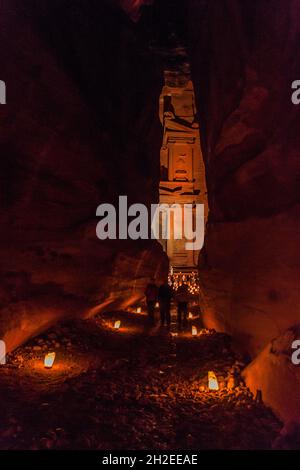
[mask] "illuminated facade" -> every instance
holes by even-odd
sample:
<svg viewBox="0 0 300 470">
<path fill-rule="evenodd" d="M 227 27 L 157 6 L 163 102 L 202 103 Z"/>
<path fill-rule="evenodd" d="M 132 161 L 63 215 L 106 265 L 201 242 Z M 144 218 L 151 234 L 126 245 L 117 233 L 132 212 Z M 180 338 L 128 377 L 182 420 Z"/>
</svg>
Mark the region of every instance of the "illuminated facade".
<svg viewBox="0 0 300 470">
<path fill-rule="evenodd" d="M 194 90 L 189 71 L 189 66 L 185 63 L 185 69 L 178 71 L 165 71 L 165 83 L 160 98 L 160 119 L 164 129 L 163 140 L 160 157 L 161 177 L 159 190 L 160 198 L 160 204 L 205 204 L 205 220 L 207 216 L 207 195 L 204 164 L 200 144 L 199 124 L 197 119 Z M 163 247 L 169 258 L 171 267 L 176 271 L 192 272 L 198 264 L 199 251 L 187 251 L 185 247 L 186 239 L 177 240 L 172 237 L 172 225 L 171 228 L 171 240 L 160 240 Z"/>
</svg>

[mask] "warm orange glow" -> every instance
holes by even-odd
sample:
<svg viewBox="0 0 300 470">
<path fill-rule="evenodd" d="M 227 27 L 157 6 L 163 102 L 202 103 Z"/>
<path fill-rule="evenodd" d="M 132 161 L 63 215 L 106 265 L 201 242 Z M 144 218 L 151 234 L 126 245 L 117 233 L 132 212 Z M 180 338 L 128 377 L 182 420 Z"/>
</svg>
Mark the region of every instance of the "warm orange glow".
<svg viewBox="0 0 300 470">
<path fill-rule="evenodd" d="M 141 307 L 139 307 L 136 309 L 136 313 L 140 314 L 141 312 L 142 314 L 142 310 Z"/>
<path fill-rule="evenodd" d="M 159 302 L 156 302 L 155 307 L 158 308 L 159 308 Z"/>
<path fill-rule="evenodd" d="M 198 275 L 196 272 L 192 272 L 187 274 L 181 273 L 183 272 L 175 273 L 174 272 L 172 267 L 169 273 L 168 282 L 171 287 L 176 291 L 177 291 L 180 286 L 184 284 L 188 285 L 188 289 L 191 294 L 196 295 L 199 293 L 199 282 Z"/>
<path fill-rule="evenodd" d="M 120 322 L 119 320 L 115 322 L 114 327 L 115 329 L 119 329 L 121 325 L 121 320 Z"/>
<path fill-rule="evenodd" d="M 193 319 L 193 315 L 192 312 L 189 312 L 188 317 L 189 320 L 192 320 Z"/>
<path fill-rule="evenodd" d="M 44 361 L 44 367 L 47 368 L 52 368 L 52 367 L 54 363 L 56 354 L 55 352 L 51 352 L 51 353 L 46 354 Z"/>
<path fill-rule="evenodd" d="M 201 329 L 199 334 L 202 335 L 209 335 L 210 333 L 208 329 L 202 328 L 204 329 Z"/>
<path fill-rule="evenodd" d="M 192 336 L 197 336 L 198 332 L 197 327 L 196 326 L 192 326 Z"/>
<path fill-rule="evenodd" d="M 216 391 L 220 390 L 219 389 L 219 386 L 217 378 L 214 372 L 213 371 L 209 371 L 208 374 L 208 384 L 209 390 Z"/>
</svg>

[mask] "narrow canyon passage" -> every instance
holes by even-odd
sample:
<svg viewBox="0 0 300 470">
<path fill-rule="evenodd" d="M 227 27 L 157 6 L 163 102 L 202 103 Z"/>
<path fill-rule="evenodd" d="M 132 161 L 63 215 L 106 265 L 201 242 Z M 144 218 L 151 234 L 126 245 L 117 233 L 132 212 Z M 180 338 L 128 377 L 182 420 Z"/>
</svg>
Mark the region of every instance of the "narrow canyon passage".
<svg viewBox="0 0 300 470">
<path fill-rule="evenodd" d="M 6 84 L 6 103 L 0 106 L 0 347 L 0 449 L 283 449 L 300 448 L 300 354 L 294 362 L 295 344 L 300 346 L 300 183 L 300 107 L 292 102 L 292 84 L 300 78 L 300 0 L 289 0 L 1 0 L 0 5 L 0 83 Z M 171 280 L 178 289 L 183 275 L 197 280 L 188 293 L 197 297 L 202 317 L 190 319 L 186 330 L 150 328 L 146 318 L 145 290 L 151 280 L 159 287 Z M 190 204 L 191 225 L 201 245 L 191 251 L 186 249 L 186 236 L 157 240 L 142 231 L 149 222 L 147 215 L 131 237 L 132 207 L 142 206 L 147 214 L 155 204 Z M 110 237 L 98 237 L 99 207 L 107 206 L 116 215 Z M 216 373 L 220 391 L 208 390 L 208 372 Z M 44 368 L 45 354 L 56 352 L 53 368 Z M 200 228 L 196 227 L 197 205 L 204 205 Z M 122 196 L 128 203 L 124 219 L 118 204 Z M 184 226 L 178 218 L 173 235 Z M 192 326 L 197 328 L 197 337 L 191 337 Z"/>
<path fill-rule="evenodd" d="M 255 399 L 243 384 L 238 374 L 244 364 L 230 349 L 230 339 L 227 335 L 205 330 L 195 338 L 191 336 L 191 327 L 196 326 L 201 333 L 199 319 L 190 320 L 186 331 L 178 332 L 173 324 L 170 332 L 160 327 L 149 328 L 145 315 L 132 312 L 121 312 L 96 319 L 58 326 L 12 353 L 0 376 L 0 449 L 140 449 L 174 450 L 181 449 L 271 449 L 281 425 L 269 409 Z M 220 386 L 220 391 L 209 391 L 207 387 L 207 377 L 209 369 L 216 373 Z M 45 369 L 43 362 L 45 352 L 55 349 L 57 358 L 52 369 Z M 234 370 L 236 375 L 236 388 L 228 390 L 224 383 L 229 372 Z M 122 321 L 119 331 L 112 328 L 116 320 Z"/>
</svg>

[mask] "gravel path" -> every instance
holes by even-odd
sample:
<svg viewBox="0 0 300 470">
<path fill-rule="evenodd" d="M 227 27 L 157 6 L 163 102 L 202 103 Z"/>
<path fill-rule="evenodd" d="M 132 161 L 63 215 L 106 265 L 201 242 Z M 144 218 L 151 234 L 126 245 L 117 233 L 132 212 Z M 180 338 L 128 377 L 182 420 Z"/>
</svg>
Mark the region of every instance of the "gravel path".
<svg viewBox="0 0 300 470">
<path fill-rule="evenodd" d="M 92 320 L 59 326 L 15 351 L 10 357 L 7 365 L 1 367 L 0 378 L 0 449 L 103 449 L 108 450 L 123 449 L 130 450 L 145 449 L 149 450 L 204 449 L 270 449 L 282 426 L 267 407 L 256 401 L 240 380 L 239 373 L 244 364 L 230 349 L 230 337 L 212 331 L 193 339 L 190 334 L 191 324 L 199 325 L 198 320 L 193 320 L 185 332 L 181 332 L 176 336 L 165 329 L 148 327 L 145 316 L 122 312 Z M 207 374 L 210 369 L 216 373 L 221 389 L 217 392 L 207 391 Z M 48 370 L 43 367 L 43 359 L 45 352 L 56 351 L 56 360 L 53 369 Z M 235 387 L 231 390 L 227 390 L 228 376 L 234 377 Z M 116 331 L 112 327 L 116 318 L 122 321 L 120 330 Z"/>
</svg>

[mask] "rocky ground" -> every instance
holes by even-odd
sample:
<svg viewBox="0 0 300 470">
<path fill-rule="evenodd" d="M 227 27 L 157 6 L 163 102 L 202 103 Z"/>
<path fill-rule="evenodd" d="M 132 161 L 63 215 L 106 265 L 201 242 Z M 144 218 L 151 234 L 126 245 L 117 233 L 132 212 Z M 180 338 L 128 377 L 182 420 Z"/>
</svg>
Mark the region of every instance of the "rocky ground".
<svg viewBox="0 0 300 470">
<path fill-rule="evenodd" d="M 270 449 L 282 426 L 271 412 L 259 399 L 255 399 L 241 381 L 239 374 L 245 364 L 231 350 L 229 336 L 206 330 L 195 338 L 191 337 L 191 325 L 200 326 L 199 318 L 191 320 L 185 331 L 177 332 L 173 324 L 171 331 L 159 327 L 149 328 L 145 315 L 132 312 L 120 312 L 90 320 L 61 325 L 41 336 L 36 338 L 10 355 L 6 366 L 1 366 L 0 383 L 0 449 L 145 449 L 150 450 L 205 449 Z M 220 391 L 209 391 L 207 387 L 207 373 L 211 370 L 216 373 L 220 386 Z M 52 369 L 45 369 L 43 363 L 45 353 L 56 351 L 56 359 Z M 113 328 L 116 319 L 122 321 L 119 331 Z"/>
</svg>

